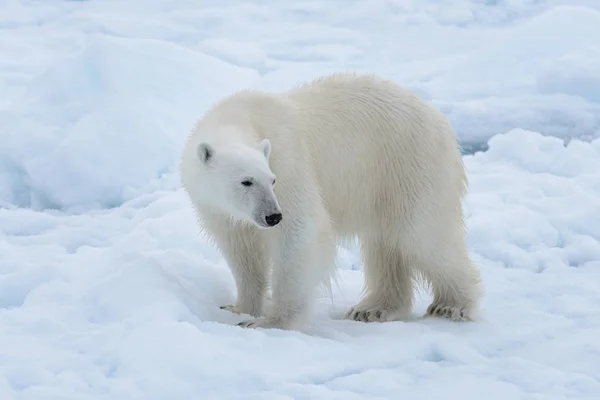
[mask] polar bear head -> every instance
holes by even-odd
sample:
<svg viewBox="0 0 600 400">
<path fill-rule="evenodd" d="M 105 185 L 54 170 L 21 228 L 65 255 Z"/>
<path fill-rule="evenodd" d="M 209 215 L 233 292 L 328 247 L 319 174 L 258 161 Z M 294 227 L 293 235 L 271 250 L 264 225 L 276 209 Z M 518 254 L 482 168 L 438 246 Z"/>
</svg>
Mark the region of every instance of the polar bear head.
<svg viewBox="0 0 600 400">
<path fill-rule="evenodd" d="M 282 219 L 282 213 L 277 199 L 274 192 L 276 178 L 269 166 L 269 160 L 271 149 L 271 145 L 268 139 L 264 139 L 258 145 L 250 146 L 243 144 L 212 144 L 206 141 L 201 142 L 195 146 L 194 162 L 191 166 L 193 173 L 186 178 L 186 188 L 194 200 L 202 204 L 208 204 L 235 219 L 251 223 L 261 228 L 269 228 L 278 224 Z"/>
</svg>

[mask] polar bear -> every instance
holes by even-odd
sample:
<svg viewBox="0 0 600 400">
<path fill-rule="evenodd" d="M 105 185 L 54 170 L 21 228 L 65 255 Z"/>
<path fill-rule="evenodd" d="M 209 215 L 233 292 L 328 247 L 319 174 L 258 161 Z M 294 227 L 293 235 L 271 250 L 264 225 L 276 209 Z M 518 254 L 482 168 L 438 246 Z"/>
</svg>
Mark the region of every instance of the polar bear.
<svg viewBox="0 0 600 400">
<path fill-rule="evenodd" d="M 371 75 L 347 73 L 326 76 L 284 92 L 272 93 L 255 90 L 240 91 L 220 100 L 195 124 L 183 149 L 181 160 L 181 181 L 197 214 L 201 226 L 218 247 L 232 271 L 237 287 L 237 303 L 222 308 L 254 317 L 238 324 L 244 327 L 297 329 L 307 322 L 320 283 L 328 282 L 334 269 L 337 240 L 352 238 L 359 239 L 364 266 L 365 286 L 362 300 L 346 312 L 345 318 L 364 322 L 401 320 L 407 318 L 412 310 L 415 284 L 423 280 L 432 291 L 433 301 L 424 314 L 442 316 L 455 321 L 474 320 L 481 292 L 479 272 L 469 257 L 465 241 L 462 201 L 468 185 L 459 147 L 452 129 L 441 113 L 405 89 L 388 80 Z M 265 292 L 272 285 L 271 308 L 264 311 Z"/>
</svg>

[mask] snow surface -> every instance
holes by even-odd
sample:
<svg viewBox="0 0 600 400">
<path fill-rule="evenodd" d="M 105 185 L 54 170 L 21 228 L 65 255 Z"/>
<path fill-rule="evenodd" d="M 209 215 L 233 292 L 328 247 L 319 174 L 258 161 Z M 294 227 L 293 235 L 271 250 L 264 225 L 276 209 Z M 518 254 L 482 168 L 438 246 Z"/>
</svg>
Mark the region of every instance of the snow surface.
<svg viewBox="0 0 600 400">
<path fill-rule="evenodd" d="M 0 0 L 0 311 L 0 400 L 139 399 L 482 399 L 583 400 L 600 398 L 600 12 L 598 0 L 467 0 L 325 1 L 264 2 L 170 0 L 74 1 Z M 234 324 L 244 318 L 218 308 L 235 300 L 235 285 L 222 256 L 199 235 L 193 213 L 176 177 L 179 151 L 195 119 L 219 97 L 241 88 L 284 89 L 324 73 L 348 70 L 375 72 L 413 89 L 445 112 L 466 147 L 490 147 L 487 151 L 464 156 L 471 184 L 465 205 L 470 252 L 481 268 L 486 292 L 480 321 L 468 324 L 421 318 L 430 297 L 421 292 L 411 322 L 369 324 L 340 320 L 341 314 L 358 299 L 363 281 L 357 247 L 339 247 L 339 283 L 332 299 L 320 297 L 314 321 L 301 332 L 241 329 Z"/>
</svg>

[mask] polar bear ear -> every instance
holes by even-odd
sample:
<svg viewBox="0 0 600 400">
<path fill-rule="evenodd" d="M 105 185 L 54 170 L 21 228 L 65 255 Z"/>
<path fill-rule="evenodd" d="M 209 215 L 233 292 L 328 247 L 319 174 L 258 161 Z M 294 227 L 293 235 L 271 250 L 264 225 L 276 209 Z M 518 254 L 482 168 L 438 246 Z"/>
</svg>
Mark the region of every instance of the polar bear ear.
<svg viewBox="0 0 600 400">
<path fill-rule="evenodd" d="M 259 148 L 264 155 L 264 157 L 268 160 L 269 160 L 271 149 L 271 145 L 269 140 L 268 139 L 264 139 L 260 142 L 259 147 Z"/>
<path fill-rule="evenodd" d="M 214 149 L 208 143 L 204 142 L 198 145 L 197 151 L 199 159 L 204 163 L 207 164 L 213 156 L 214 154 Z"/>
</svg>

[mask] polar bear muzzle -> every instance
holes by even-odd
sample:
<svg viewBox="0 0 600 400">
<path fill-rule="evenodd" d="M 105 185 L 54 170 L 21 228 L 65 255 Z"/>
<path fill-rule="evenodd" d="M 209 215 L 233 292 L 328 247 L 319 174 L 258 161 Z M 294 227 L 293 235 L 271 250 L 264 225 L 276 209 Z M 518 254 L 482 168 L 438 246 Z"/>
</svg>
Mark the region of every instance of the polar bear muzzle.
<svg viewBox="0 0 600 400">
<path fill-rule="evenodd" d="M 279 205 L 272 191 L 265 188 L 262 188 L 260 197 L 261 199 L 255 212 L 254 213 L 253 218 L 256 224 L 264 228 L 270 228 L 279 224 L 283 218 Z"/>
</svg>

